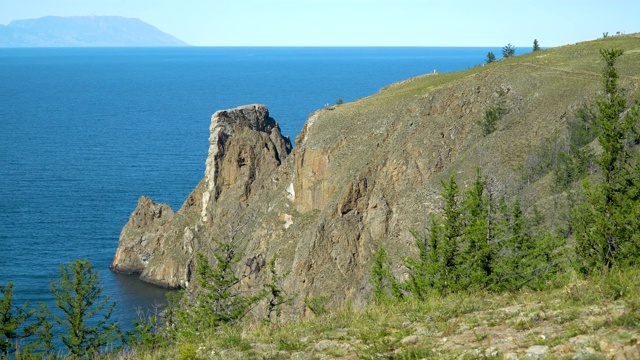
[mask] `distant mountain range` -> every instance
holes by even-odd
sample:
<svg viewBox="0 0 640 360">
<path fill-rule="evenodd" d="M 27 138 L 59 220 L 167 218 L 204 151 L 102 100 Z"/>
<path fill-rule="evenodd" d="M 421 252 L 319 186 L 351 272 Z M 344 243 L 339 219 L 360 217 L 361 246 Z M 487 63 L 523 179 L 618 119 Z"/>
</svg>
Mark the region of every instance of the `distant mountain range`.
<svg viewBox="0 0 640 360">
<path fill-rule="evenodd" d="M 48 16 L 43 18 L 11 21 L 8 25 L 0 25 L 0 47 L 138 47 L 189 46 L 186 43 L 169 34 L 162 32 L 153 26 L 135 18 L 127 18 L 115 16 L 90 16 L 64 17 Z"/>
</svg>

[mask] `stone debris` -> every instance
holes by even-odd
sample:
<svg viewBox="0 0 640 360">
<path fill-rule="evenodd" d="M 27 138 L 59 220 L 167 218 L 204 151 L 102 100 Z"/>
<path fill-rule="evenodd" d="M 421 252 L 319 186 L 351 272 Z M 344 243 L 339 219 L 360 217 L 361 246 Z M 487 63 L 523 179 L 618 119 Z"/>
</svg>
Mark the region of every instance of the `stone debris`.
<svg viewBox="0 0 640 360">
<path fill-rule="evenodd" d="M 548 346 L 540 345 L 536 345 L 531 347 L 526 350 L 526 356 L 530 358 L 537 359 L 539 359 L 543 357 L 548 352 L 549 348 Z"/>
</svg>

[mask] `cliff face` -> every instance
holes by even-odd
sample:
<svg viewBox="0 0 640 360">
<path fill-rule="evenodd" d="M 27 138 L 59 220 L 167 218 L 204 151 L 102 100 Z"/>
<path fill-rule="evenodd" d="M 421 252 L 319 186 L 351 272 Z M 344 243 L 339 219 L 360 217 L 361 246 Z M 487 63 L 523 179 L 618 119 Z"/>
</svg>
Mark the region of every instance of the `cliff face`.
<svg viewBox="0 0 640 360">
<path fill-rule="evenodd" d="M 122 231 L 118 248 L 110 269 L 115 271 L 141 274 L 142 280 L 173 288 L 188 287 L 196 251 L 210 252 L 214 239 L 224 239 L 230 236 L 244 236 L 249 225 L 245 219 L 251 218 L 256 196 L 260 193 L 272 190 L 278 179 L 275 173 L 291 151 L 291 141 L 282 136 L 275 120 L 269 116 L 267 108 L 262 105 L 249 105 L 230 110 L 216 112 L 212 117 L 210 129 L 210 145 L 204 177 L 187 199 L 180 210 L 175 213 L 166 205 L 159 205 L 147 198 L 141 197 L 136 208 Z"/>
<path fill-rule="evenodd" d="M 544 179 L 534 183 L 522 181 L 522 169 L 541 142 L 552 136 L 564 137 L 566 119 L 581 105 L 591 100 L 599 88 L 598 44 L 588 43 L 525 55 L 465 72 L 420 77 L 389 86 L 373 96 L 311 114 L 293 149 L 263 105 L 252 105 L 214 113 L 212 118 L 209 154 L 204 178 L 176 213 L 143 197 L 122 232 L 119 246 L 111 268 L 117 271 L 139 272 L 143 280 L 171 287 L 189 287 L 196 250 L 211 255 L 218 241 L 234 241 L 242 251 L 239 273 L 249 274 L 243 285 L 255 289 L 270 277 L 264 263 L 276 255 L 279 273 L 289 273 L 284 280 L 285 290 L 298 293 L 298 302 L 309 296 L 328 295 L 334 303 L 349 299 L 355 306 L 367 300 L 372 255 L 383 245 L 395 260 L 416 252 L 410 228 L 421 230 L 427 225 L 428 215 L 440 209 L 440 181 L 455 173 L 462 188 L 472 180 L 478 166 L 497 192 L 518 193 L 525 206 L 538 201 L 543 208 L 549 192 Z M 624 55 L 619 66 L 622 81 L 637 89 L 640 69 L 640 50 Z M 508 108 L 508 113 L 499 123 L 496 131 L 484 137 L 478 124 L 485 110 L 499 102 Z M 637 38 L 629 37 L 624 44 L 634 49 L 640 49 Z M 393 271 L 401 277 L 403 269 L 397 264 Z"/>
</svg>

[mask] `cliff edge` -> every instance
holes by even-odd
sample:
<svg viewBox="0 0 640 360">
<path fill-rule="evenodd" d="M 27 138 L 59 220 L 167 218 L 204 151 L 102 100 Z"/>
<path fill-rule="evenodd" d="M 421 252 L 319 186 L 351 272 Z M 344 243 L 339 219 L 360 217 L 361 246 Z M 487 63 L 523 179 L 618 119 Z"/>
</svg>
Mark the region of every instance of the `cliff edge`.
<svg viewBox="0 0 640 360">
<path fill-rule="evenodd" d="M 592 101 L 600 86 L 599 48 L 616 46 L 628 50 L 618 63 L 621 82 L 637 91 L 640 86 L 640 42 L 636 34 L 540 51 L 459 72 L 418 77 L 394 84 L 369 97 L 311 114 L 293 148 L 262 104 L 215 112 L 212 118 L 210 144 L 204 177 L 177 212 L 142 197 L 121 235 L 112 270 L 141 273 L 141 279 L 168 287 L 189 287 L 196 250 L 211 256 L 218 241 L 234 241 L 243 253 L 238 272 L 246 275 L 243 285 L 249 290 L 269 280 L 265 262 L 277 255 L 277 270 L 285 276 L 283 286 L 289 293 L 297 293 L 299 304 L 306 298 L 327 295 L 334 304 L 349 300 L 356 306 L 365 302 L 370 291 L 369 276 L 373 254 L 383 245 L 394 259 L 416 253 L 410 229 L 423 230 L 430 214 L 440 211 L 440 181 L 454 173 L 462 189 L 470 183 L 479 167 L 498 195 L 517 195 L 526 207 L 536 204 L 544 211 L 552 206 L 549 176 L 532 177 L 527 171 L 533 169 L 537 149 L 550 139 L 567 137 L 567 121 L 579 107 Z M 491 133 L 485 133 L 479 124 L 486 110 L 498 104 L 507 110 Z M 403 270 L 398 264 L 392 271 L 401 278 Z"/>
</svg>

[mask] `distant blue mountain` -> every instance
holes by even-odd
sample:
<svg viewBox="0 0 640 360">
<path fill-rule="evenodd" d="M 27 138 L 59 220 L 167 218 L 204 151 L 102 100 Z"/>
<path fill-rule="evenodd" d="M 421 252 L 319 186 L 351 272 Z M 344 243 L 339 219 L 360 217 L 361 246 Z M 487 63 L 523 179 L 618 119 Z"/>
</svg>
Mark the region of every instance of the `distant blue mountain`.
<svg viewBox="0 0 640 360">
<path fill-rule="evenodd" d="M 48 16 L 44 18 L 13 21 L 7 25 L 0 25 L 0 47 L 149 47 L 172 46 L 189 46 L 186 43 L 138 19 L 113 16 L 98 16 L 64 17 Z"/>
</svg>

